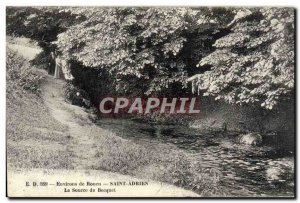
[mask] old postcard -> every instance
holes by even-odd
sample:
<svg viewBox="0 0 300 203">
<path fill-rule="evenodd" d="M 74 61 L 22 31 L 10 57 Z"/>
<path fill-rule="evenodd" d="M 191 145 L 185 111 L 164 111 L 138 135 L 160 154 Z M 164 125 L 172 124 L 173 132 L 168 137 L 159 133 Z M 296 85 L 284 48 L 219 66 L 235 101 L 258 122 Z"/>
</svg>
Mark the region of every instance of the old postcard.
<svg viewBox="0 0 300 203">
<path fill-rule="evenodd" d="M 159 198 L 295 198 L 295 10 L 287 7 L 56 7 L 6 7 L 6 110 L 7 196 L 11 198 L 57 197 L 132 198 L 138 197 Z"/>
</svg>

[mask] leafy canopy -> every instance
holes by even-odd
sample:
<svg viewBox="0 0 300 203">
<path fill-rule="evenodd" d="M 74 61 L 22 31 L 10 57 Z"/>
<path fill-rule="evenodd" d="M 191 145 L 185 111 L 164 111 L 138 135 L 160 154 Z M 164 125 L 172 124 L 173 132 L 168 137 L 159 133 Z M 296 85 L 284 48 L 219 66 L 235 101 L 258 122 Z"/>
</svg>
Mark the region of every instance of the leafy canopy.
<svg viewBox="0 0 300 203">
<path fill-rule="evenodd" d="M 217 49 L 199 61 L 198 66 L 201 68 L 209 66 L 209 70 L 194 76 L 190 79 L 193 83 L 194 90 L 203 91 L 205 96 L 213 96 L 217 99 L 222 99 L 230 103 L 235 103 L 239 104 L 248 103 L 259 103 L 263 108 L 271 109 L 278 103 L 281 98 L 293 91 L 294 85 L 294 10 L 289 8 L 252 8 L 235 10 L 236 14 L 232 22 L 227 25 L 230 30 L 229 34 L 216 40 L 213 46 Z"/>
<path fill-rule="evenodd" d="M 227 9 L 187 8 L 126 8 L 105 8 L 86 10 L 79 9 L 72 12 L 80 13 L 84 13 L 90 17 L 84 22 L 74 26 L 58 36 L 58 45 L 62 52 L 72 59 L 82 63 L 85 67 L 102 68 L 107 68 L 115 82 L 116 88 L 124 92 L 132 90 L 132 86 L 137 86 L 147 95 L 155 93 L 165 92 L 174 87 L 187 87 L 187 79 L 191 73 L 190 65 L 192 61 L 198 61 L 200 56 L 207 53 L 201 51 L 200 54 L 193 54 L 206 47 L 205 42 L 210 39 L 209 33 L 216 31 L 216 27 L 221 27 L 228 18 L 224 18 Z M 192 42 L 197 42 L 197 46 L 193 46 Z M 192 35 L 196 36 L 195 40 Z"/>
<path fill-rule="evenodd" d="M 176 7 L 164 8 L 113 7 L 109 8 L 93 7 L 21 7 L 7 7 L 7 33 L 29 37 L 40 42 L 40 45 L 46 49 L 52 41 L 56 41 L 58 48 L 65 57 L 77 64 L 77 75 L 87 72 L 93 84 L 102 86 L 103 82 L 97 82 L 100 77 L 98 73 L 105 73 L 105 77 L 109 76 L 110 86 L 114 87 L 116 91 L 126 94 L 178 94 L 195 92 L 234 104 L 258 104 L 267 109 L 271 109 L 280 101 L 294 92 L 294 10 L 290 8 L 185 8 Z M 98 71 L 86 71 L 92 69 Z"/>
</svg>

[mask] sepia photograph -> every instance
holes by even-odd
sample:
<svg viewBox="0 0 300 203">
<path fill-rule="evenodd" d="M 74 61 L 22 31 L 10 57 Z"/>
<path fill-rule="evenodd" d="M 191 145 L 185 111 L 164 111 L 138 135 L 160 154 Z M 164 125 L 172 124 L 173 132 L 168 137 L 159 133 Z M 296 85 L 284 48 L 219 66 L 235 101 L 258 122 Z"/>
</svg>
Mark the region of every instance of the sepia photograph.
<svg viewBox="0 0 300 203">
<path fill-rule="evenodd" d="M 7 198 L 198 198 L 224 198 L 295 199 L 296 102 L 295 53 L 296 9 L 292 7 L 232 7 L 224 6 L 216 7 L 186 6 L 6 6 L 6 160 Z"/>
</svg>

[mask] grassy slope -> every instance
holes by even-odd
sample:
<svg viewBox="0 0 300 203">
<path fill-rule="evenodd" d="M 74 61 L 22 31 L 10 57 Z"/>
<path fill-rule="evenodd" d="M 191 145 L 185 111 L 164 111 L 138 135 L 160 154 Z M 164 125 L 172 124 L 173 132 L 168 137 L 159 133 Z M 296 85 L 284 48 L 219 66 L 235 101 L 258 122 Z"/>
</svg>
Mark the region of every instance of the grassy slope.
<svg viewBox="0 0 300 203">
<path fill-rule="evenodd" d="M 6 128 L 7 142 L 7 157 L 8 169 L 11 168 L 72 168 L 71 157 L 72 159 L 72 152 L 68 151 L 66 145 L 65 145 L 68 140 L 68 136 L 67 133 L 68 127 L 57 122 L 50 114 L 41 97 L 36 94 L 29 91 L 25 91 L 16 81 L 7 76 L 7 98 L 6 102 L 7 110 Z M 29 64 L 23 63 L 24 67 Z M 19 67 L 21 71 L 24 68 Z"/>
</svg>

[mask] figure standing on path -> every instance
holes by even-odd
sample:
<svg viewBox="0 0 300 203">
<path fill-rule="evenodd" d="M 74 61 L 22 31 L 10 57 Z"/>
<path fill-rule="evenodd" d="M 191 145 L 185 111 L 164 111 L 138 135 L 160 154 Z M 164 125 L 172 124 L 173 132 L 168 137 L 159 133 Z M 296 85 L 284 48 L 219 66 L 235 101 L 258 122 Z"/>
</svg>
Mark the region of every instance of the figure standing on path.
<svg viewBox="0 0 300 203">
<path fill-rule="evenodd" d="M 60 58 L 59 60 L 59 56 L 58 58 L 56 53 L 55 51 L 55 68 L 54 77 L 55 79 L 59 79 L 60 77 L 61 63 Z"/>
<path fill-rule="evenodd" d="M 53 51 L 50 53 L 50 60 L 48 66 L 48 74 L 52 74 L 50 75 L 54 74 L 55 64 L 55 55 Z"/>
</svg>

